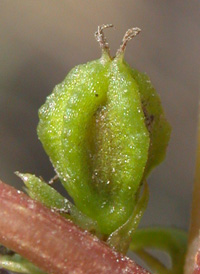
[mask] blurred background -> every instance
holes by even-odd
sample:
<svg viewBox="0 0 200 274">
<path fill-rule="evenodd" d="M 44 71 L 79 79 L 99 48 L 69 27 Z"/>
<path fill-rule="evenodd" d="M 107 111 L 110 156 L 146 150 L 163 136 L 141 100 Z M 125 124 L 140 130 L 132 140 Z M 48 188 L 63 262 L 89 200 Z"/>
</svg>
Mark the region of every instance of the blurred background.
<svg viewBox="0 0 200 274">
<path fill-rule="evenodd" d="M 131 1 L 111 0 L 92 1 L 86 0 L 63 1 L 11 0 L 0 0 L 0 177 L 4 182 L 14 185 L 18 188 L 22 187 L 20 180 L 14 175 L 14 171 L 28 172 L 40 175 L 47 180 L 54 176 L 54 171 L 36 135 L 36 128 L 38 121 L 37 111 L 57 83 L 61 82 L 71 68 L 78 64 L 99 58 L 101 53 L 98 45 L 93 35 L 99 25 L 105 23 L 111 23 L 115 24 L 115 29 L 106 30 L 107 37 L 114 55 L 121 42 L 123 35 L 128 28 L 136 26 L 142 29 L 141 34 L 127 45 L 126 59 L 131 66 L 145 72 L 149 75 L 161 98 L 167 116 L 173 128 L 170 144 L 165 162 L 156 169 L 149 179 L 150 193 L 150 200 L 148 208 L 142 221 L 142 226 L 153 225 L 165 225 L 188 229 L 195 161 L 197 124 L 198 113 L 200 62 L 199 58 L 200 36 L 200 2 L 195 0 L 185 1 L 176 0 L 172 1 L 140 0 Z"/>
</svg>

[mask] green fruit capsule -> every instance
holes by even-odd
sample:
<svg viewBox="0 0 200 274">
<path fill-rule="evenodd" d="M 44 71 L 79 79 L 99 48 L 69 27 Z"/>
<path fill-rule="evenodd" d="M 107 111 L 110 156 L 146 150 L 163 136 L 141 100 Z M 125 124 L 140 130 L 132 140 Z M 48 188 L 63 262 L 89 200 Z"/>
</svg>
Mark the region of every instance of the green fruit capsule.
<svg viewBox="0 0 200 274">
<path fill-rule="evenodd" d="M 108 235 L 124 224 L 132 214 L 137 201 L 136 197 L 144 179 L 149 172 L 163 157 L 168 138 L 165 139 L 164 145 L 157 139 L 170 131 L 168 126 L 160 133 L 159 129 L 166 120 L 160 118 L 163 114 L 160 102 L 153 99 L 155 91 L 147 85 L 147 81 L 125 63 L 123 56 L 127 41 L 138 33 L 138 29 L 129 30 L 126 34 L 122 44 L 115 58 L 110 57 L 108 45 L 103 34 L 103 29 L 112 25 L 104 25 L 97 30 L 96 37 L 102 49 L 102 57 L 98 60 L 75 67 L 68 75 L 62 83 L 56 86 L 52 94 L 47 98 L 46 103 L 39 109 L 39 116 L 38 135 L 62 183 L 73 199 L 76 206 L 86 215 L 97 222 L 99 229 L 102 234 Z M 149 115 L 160 116 L 152 131 L 148 123 Z M 159 110 L 157 113 L 156 106 L 159 102 Z M 163 153 L 158 153 L 161 146 Z M 144 107 L 144 103 L 148 105 Z"/>
</svg>

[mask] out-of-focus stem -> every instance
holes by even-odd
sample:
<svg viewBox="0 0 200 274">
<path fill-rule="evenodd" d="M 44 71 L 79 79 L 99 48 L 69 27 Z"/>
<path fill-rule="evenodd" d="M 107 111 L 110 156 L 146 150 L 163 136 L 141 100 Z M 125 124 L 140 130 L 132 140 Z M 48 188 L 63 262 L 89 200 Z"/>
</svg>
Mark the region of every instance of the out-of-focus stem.
<svg viewBox="0 0 200 274">
<path fill-rule="evenodd" d="M 191 213 L 191 217 L 189 233 L 188 248 L 186 259 L 185 268 L 184 274 L 187 274 L 200 273 L 200 270 L 198 261 L 200 262 L 199 258 L 198 260 L 199 254 L 198 256 L 200 249 L 200 108 L 199 111 L 199 115 L 198 136 L 198 142 L 197 149 L 196 164 L 195 175 L 193 191 L 192 209 Z M 199 272 L 196 272 L 195 268 L 199 268 Z"/>
<path fill-rule="evenodd" d="M 38 202 L 33 200 L 23 193 L 5 184 L 0 181 L 0 243 L 21 255 L 40 268 L 48 273 L 60 274 L 75 273 L 97 273 L 102 274 L 106 273 L 147 274 L 149 273 L 141 268 L 128 258 L 120 254 L 115 252 L 97 238 L 91 235 L 87 232 L 80 229 L 70 221 L 65 219 L 58 214 L 48 209 Z"/>
</svg>

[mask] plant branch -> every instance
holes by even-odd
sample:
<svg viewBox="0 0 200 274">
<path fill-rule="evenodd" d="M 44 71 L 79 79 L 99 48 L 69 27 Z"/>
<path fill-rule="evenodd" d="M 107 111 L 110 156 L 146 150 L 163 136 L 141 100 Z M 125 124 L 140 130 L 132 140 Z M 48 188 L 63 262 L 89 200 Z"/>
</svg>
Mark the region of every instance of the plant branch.
<svg viewBox="0 0 200 274">
<path fill-rule="evenodd" d="M 82 230 L 76 226 L 70 221 L 65 219 L 57 213 L 48 209 L 38 202 L 34 201 L 25 194 L 0 181 L 0 243 L 21 255 L 47 273 L 58 273 L 62 274 L 69 273 L 126 273 L 145 274 L 149 273 L 141 268 L 128 258 L 120 254 L 115 252 L 97 238 Z"/>
<path fill-rule="evenodd" d="M 184 274 L 187 274 L 196 273 L 196 268 L 200 268 L 200 260 L 198 259 L 200 256 L 199 250 L 200 246 L 200 119 L 199 117 L 198 134 L 198 143 L 197 147 L 196 164 L 195 176 L 193 190 L 193 195 L 192 206 L 191 217 L 189 233 L 188 248 L 186 259 L 185 269 Z M 200 114 L 200 109 L 199 112 Z"/>
</svg>

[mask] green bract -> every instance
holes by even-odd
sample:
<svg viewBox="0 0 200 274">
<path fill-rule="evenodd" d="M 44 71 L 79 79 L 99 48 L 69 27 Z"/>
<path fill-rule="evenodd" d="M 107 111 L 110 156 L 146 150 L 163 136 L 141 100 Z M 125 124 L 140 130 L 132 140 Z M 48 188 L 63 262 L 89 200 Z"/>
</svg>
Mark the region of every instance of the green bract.
<svg viewBox="0 0 200 274">
<path fill-rule="evenodd" d="M 62 83 L 58 84 L 39 111 L 38 136 L 55 169 L 58 176 L 63 185 L 73 199 L 76 206 L 81 213 L 97 224 L 96 230 L 104 235 L 110 235 L 129 220 L 129 225 L 134 221 L 132 216 L 137 205 L 141 185 L 154 166 L 158 164 L 163 160 L 170 134 L 170 127 L 165 118 L 159 98 L 146 75 L 132 69 L 124 60 L 124 53 L 127 42 L 140 31 L 136 28 L 128 30 L 124 37 L 123 42 L 114 59 L 110 57 L 108 45 L 103 34 L 103 28 L 109 27 L 105 25 L 98 29 L 96 36 L 102 49 L 102 57 L 98 60 L 93 61 L 83 65 L 76 66 L 67 76 Z M 40 195 L 33 195 L 49 205 L 49 200 Z M 35 178 L 29 179 L 39 183 Z M 145 208 L 142 204 L 137 208 Z M 146 205 L 146 198 L 144 199 Z"/>
</svg>

